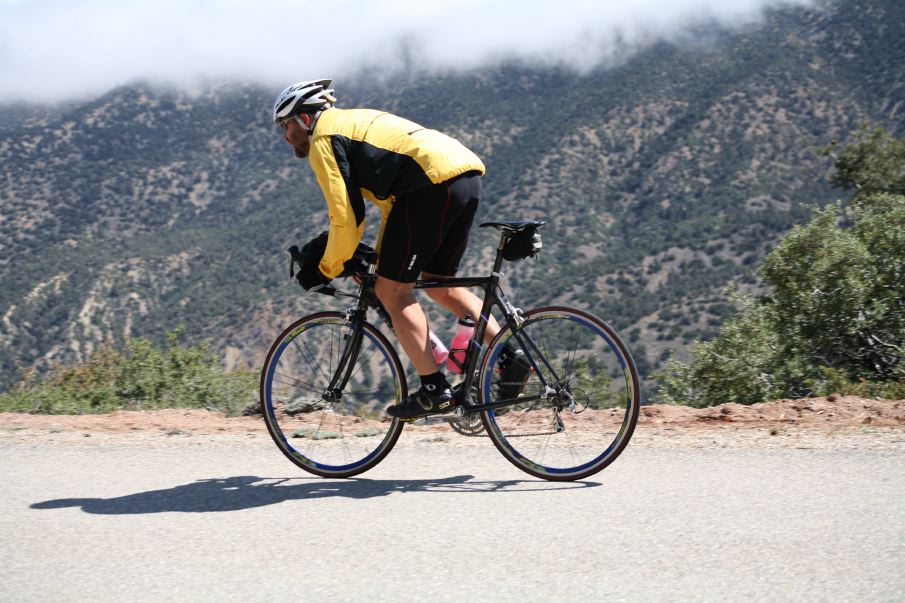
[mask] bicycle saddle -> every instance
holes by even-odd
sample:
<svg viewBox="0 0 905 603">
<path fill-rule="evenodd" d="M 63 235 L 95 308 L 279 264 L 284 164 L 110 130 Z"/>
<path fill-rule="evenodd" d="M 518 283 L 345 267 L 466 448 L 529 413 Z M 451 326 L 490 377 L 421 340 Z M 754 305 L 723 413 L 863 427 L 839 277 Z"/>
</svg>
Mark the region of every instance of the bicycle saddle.
<svg viewBox="0 0 905 603">
<path fill-rule="evenodd" d="M 493 227 L 510 234 L 517 233 L 529 228 L 538 228 L 544 225 L 545 221 L 525 220 L 520 221 L 498 222 L 488 222 L 480 224 L 480 227 Z"/>
</svg>

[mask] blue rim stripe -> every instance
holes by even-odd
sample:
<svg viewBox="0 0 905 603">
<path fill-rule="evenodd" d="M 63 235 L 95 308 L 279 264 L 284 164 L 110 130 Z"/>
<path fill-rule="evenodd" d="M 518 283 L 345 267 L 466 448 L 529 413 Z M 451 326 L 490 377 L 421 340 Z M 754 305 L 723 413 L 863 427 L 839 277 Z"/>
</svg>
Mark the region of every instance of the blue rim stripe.
<svg viewBox="0 0 905 603">
<path fill-rule="evenodd" d="M 279 432 L 280 439 L 295 458 L 307 466 L 318 470 L 339 472 L 357 468 L 365 464 L 375 457 L 383 449 L 382 445 L 378 445 L 372 452 L 359 461 L 346 465 L 328 465 L 320 463 L 306 457 L 289 442 L 278 422 L 274 420 Z M 273 416 L 272 391 L 273 374 L 281 356 L 285 349 L 299 333 L 298 332 L 284 340 L 274 354 L 268 367 L 265 395 L 267 408 L 267 412 Z M 363 334 L 376 345 L 391 368 L 397 387 L 399 382 L 394 365 L 383 345 L 367 330 L 362 330 Z M 335 319 L 329 319 L 323 322 L 315 323 L 319 326 L 326 324 L 346 324 Z M 386 435 L 381 442 L 386 441 Z"/>
<path fill-rule="evenodd" d="M 593 466 L 603 458 L 608 456 L 621 439 L 621 435 L 625 429 L 625 420 L 613 442 L 605 451 L 592 460 L 577 467 L 562 469 L 541 465 L 527 458 L 511 443 L 509 439 L 504 437 L 507 448 L 522 462 L 546 473 L 562 475 L 580 472 Z M 564 317 L 571 321 L 583 324 L 591 328 L 605 339 L 620 363 L 624 376 L 627 366 L 627 362 L 623 354 L 606 332 L 602 330 L 595 324 L 575 315 L 569 315 L 553 312 L 547 312 L 531 317 L 527 320 L 538 323 L 546 315 L 559 318 Z M 500 345 L 492 353 L 488 366 L 495 366 L 497 360 L 503 349 L 503 345 L 512 335 L 510 329 L 510 337 L 500 341 Z M 485 377 L 484 396 L 486 400 L 490 400 L 490 389 L 492 379 Z M 627 392 L 630 400 L 634 396 L 634 392 L 632 380 L 627 378 L 628 388 Z M 496 425 L 496 417 L 493 413 L 492 420 Z"/>
</svg>

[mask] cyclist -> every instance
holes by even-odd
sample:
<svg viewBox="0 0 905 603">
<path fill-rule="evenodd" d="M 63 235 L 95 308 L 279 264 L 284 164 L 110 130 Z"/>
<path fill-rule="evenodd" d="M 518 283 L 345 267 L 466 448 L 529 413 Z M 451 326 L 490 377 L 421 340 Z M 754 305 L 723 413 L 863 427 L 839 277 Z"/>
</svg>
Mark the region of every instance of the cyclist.
<svg viewBox="0 0 905 603">
<path fill-rule="evenodd" d="M 437 367 L 430 348 L 428 320 L 413 291 L 416 278 L 439 279 L 455 276 L 465 251 L 472 223 L 482 195 L 483 163 L 473 152 L 451 137 L 386 112 L 368 109 L 336 109 L 331 80 L 314 80 L 295 83 L 279 93 L 273 109 L 273 119 L 298 158 L 308 158 L 327 203 L 330 223 L 326 245 L 320 263 L 301 270 L 297 278 L 306 290 L 317 291 L 341 273 L 358 246 L 364 230 L 365 198 L 379 207 L 382 217 L 379 237 L 376 294 L 391 317 L 398 340 L 419 374 L 421 387 L 398 404 L 387 409 L 388 414 L 405 420 L 451 411 L 458 403 L 449 383 Z M 425 289 L 427 295 L 460 318 L 480 315 L 481 300 L 466 288 Z M 522 352 L 509 348 L 503 381 L 524 384 L 530 369 Z M 499 332 L 499 324 L 490 316 L 484 340 L 488 342 Z"/>
</svg>

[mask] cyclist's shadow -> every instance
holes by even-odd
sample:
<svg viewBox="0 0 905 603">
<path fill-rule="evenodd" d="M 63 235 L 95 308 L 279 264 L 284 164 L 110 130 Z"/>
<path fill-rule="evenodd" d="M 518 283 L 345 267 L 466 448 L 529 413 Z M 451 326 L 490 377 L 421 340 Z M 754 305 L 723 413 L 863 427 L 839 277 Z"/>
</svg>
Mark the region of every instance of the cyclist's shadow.
<svg viewBox="0 0 905 603">
<path fill-rule="evenodd" d="M 330 481 L 319 479 L 277 478 L 265 478 L 254 476 L 241 476 L 218 479 L 205 479 L 169 488 L 110 498 L 78 498 L 51 500 L 31 504 L 32 509 L 55 509 L 69 507 L 81 507 L 84 512 L 95 514 L 146 514 L 166 512 L 181 512 L 198 513 L 234 511 L 280 503 L 285 501 L 335 497 L 363 499 L 407 492 L 470 492 L 542 490 L 597 486 L 601 484 L 588 482 L 561 484 L 523 480 L 473 482 L 470 474 L 441 479 L 421 480 L 379 480 L 353 479 Z"/>
</svg>

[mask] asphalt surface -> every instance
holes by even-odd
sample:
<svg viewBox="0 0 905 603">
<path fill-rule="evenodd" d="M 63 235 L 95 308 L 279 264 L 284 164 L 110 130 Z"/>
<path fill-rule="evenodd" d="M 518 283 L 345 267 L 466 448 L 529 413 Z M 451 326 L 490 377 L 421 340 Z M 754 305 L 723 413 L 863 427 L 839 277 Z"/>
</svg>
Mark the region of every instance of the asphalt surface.
<svg viewBox="0 0 905 603">
<path fill-rule="evenodd" d="M 125 444 L 103 444 L 0 441 L 3 493 L 0 499 L 0 601 L 260 601 L 291 598 L 304 601 L 652 601 L 905 601 L 905 453 L 896 451 L 629 449 L 608 469 L 585 482 L 562 484 L 538 481 L 510 466 L 491 446 L 453 447 L 442 443 L 406 445 L 404 433 L 402 443 L 380 466 L 356 480 L 326 480 L 302 474 L 263 437 L 210 440 L 161 437 Z"/>
</svg>

